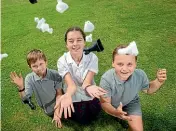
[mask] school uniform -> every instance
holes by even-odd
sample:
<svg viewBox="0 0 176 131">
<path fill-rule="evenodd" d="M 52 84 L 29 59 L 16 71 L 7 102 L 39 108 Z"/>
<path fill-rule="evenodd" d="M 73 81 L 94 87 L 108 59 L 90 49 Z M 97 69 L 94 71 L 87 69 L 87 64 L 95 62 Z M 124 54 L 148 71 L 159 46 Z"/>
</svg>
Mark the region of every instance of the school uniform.
<svg viewBox="0 0 176 131">
<path fill-rule="evenodd" d="M 100 81 L 100 87 L 101 87 L 107 91 L 108 93 L 103 96 L 106 97 L 110 97 L 111 99 L 111 103 L 114 108 L 117 108 L 119 105 L 121 101 L 123 105 L 123 110 L 127 112 L 129 116 L 130 115 L 142 115 L 138 92 L 142 90 L 145 90 L 149 88 L 149 81 L 146 74 L 143 70 L 139 69 L 135 69 L 132 75 L 125 81 L 121 81 L 117 75 L 114 68 L 113 68 L 104 73 Z"/>
<path fill-rule="evenodd" d="M 64 55 L 60 57 L 57 63 L 58 71 L 63 80 L 66 73 L 70 73 L 71 76 L 77 87 L 77 89 L 75 93 L 72 97 L 73 104 L 75 109 L 75 113 L 73 113 L 72 118 L 80 123 L 85 124 L 89 123 L 93 118 L 97 116 L 100 110 L 100 104 L 98 99 L 92 99 L 82 87 L 83 82 L 89 70 L 97 74 L 98 72 L 98 60 L 97 56 L 93 53 L 86 55 L 83 52 L 83 56 L 81 61 L 78 66 L 73 59 L 69 51 L 68 53 L 64 53 Z M 66 92 L 67 86 L 64 82 L 63 89 L 64 93 Z M 95 83 L 93 79 L 91 85 L 95 85 Z"/>
<path fill-rule="evenodd" d="M 38 104 L 45 112 L 48 116 L 53 116 L 54 112 L 54 108 L 56 100 L 56 91 L 57 89 L 62 87 L 62 79 L 61 77 L 56 70 L 48 69 L 47 67 L 47 72 L 45 77 L 44 78 L 40 78 L 37 74 L 33 72 L 28 74 L 25 78 L 25 93 L 26 95 L 22 98 L 23 102 L 26 99 L 31 97 L 34 91 L 35 97 L 35 98 Z"/>
</svg>

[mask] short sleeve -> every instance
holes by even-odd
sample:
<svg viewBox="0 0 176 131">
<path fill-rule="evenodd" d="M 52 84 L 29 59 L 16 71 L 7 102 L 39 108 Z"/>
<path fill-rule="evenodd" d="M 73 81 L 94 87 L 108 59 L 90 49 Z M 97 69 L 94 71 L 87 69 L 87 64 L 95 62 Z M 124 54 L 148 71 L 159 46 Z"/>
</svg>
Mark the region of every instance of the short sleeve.
<svg viewBox="0 0 176 131">
<path fill-rule="evenodd" d="M 57 71 L 56 76 L 55 85 L 55 89 L 62 88 L 62 78 L 58 73 Z"/>
<path fill-rule="evenodd" d="M 149 82 L 148 78 L 146 74 L 143 70 L 140 70 L 141 75 L 142 79 L 142 83 L 141 90 L 144 90 L 149 88 Z"/>
<path fill-rule="evenodd" d="M 98 72 L 98 57 L 94 54 L 92 52 L 90 58 L 91 56 L 90 61 L 90 62 L 87 69 L 90 71 L 91 71 L 97 74 Z"/>
<path fill-rule="evenodd" d="M 102 77 L 100 81 L 100 82 L 99 86 L 108 92 L 106 93 L 108 94 L 106 94 L 102 97 L 111 97 L 112 96 L 110 83 L 104 78 Z"/>
<path fill-rule="evenodd" d="M 33 90 L 32 85 L 30 84 L 33 84 L 29 81 L 31 81 L 31 76 L 29 75 L 28 74 L 25 78 L 25 93 L 28 98 L 32 96 Z"/>
<path fill-rule="evenodd" d="M 63 79 L 64 77 L 65 76 L 68 71 L 69 73 L 69 69 L 68 66 L 66 62 L 65 56 L 63 55 L 64 56 L 60 57 L 57 63 L 58 71 L 59 74 Z"/>
</svg>

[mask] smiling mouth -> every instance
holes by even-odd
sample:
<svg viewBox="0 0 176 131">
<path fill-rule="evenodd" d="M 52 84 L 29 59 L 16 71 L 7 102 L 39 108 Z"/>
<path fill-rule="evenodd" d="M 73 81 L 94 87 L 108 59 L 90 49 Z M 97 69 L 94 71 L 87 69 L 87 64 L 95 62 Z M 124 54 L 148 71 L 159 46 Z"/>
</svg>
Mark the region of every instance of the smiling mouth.
<svg viewBox="0 0 176 131">
<path fill-rule="evenodd" d="M 121 72 L 121 74 L 127 75 L 128 73 L 129 72 L 125 73 Z"/>
<path fill-rule="evenodd" d="M 71 48 L 75 51 L 77 51 L 81 48 L 75 49 L 77 48 Z"/>
</svg>

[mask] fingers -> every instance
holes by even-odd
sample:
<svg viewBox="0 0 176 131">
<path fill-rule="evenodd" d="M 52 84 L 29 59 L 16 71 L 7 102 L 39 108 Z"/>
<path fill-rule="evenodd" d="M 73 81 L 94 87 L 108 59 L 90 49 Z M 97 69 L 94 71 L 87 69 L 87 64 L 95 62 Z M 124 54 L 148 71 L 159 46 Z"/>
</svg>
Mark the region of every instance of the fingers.
<svg viewBox="0 0 176 131">
<path fill-rule="evenodd" d="M 64 118 L 67 119 L 67 107 L 64 107 Z"/>
<path fill-rule="evenodd" d="M 76 112 L 75 111 L 72 103 L 71 106 L 72 112 Z"/>
<path fill-rule="evenodd" d="M 94 97 L 93 93 L 89 93 L 89 94 L 93 99 Z"/>
<path fill-rule="evenodd" d="M 95 99 L 95 97 L 99 99 L 100 99 L 99 93 L 94 93 L 93 95 Z"/>
<path fill-rule="evenodd" d="M 59 114 L 60 119 L 62 116 L 63 111 L 63 107 L 61 107 Z"/>
<path fill-rule="evenodd" d="M 22 76 L 21 72 L 19 75 L 20 79 Z"/>
<path fill-rule="evenodd" d="M 120 117 L 124 120 L 128 121 L 132 121 L 132 118 L 128 116 L 124 115 L 123 115 Z"/>
<path fill-rule="evenodd" d="M 166 69 L 159 69 L 157 72 L 157 77 L 158 81 L 162 82 L 166 80 L 167 78 L 166 72 L 167 73 Z"/>
<path fill-rule="evenodd" d="M 100 87 L 98 89 L 101 93 L 106 94 L 107 92 L 107 91 Z"/>
<path fill-rule="evenodd" d="M 52 124 L 55 120 L 55 126 L 59 128 L 62 128 L 62 124 L 60 119 L 58 118 L 59 119 L 54 119 L 53 117 Z"/>
<path fill-rule="evenodd" d="M 123 105 L 121 101 L 118 107 L 118 108 L 122 109 Z"/>
<path fill-rule="evenodd" d="M 58 122 L 57 125 L 58 123 L 58 128 L 62 128 L 61 120 L 56 121 Z"/>
<path fill-rule="evenodd" d="M 56 103 L 55 107 L 54 105 L 54 110 L 56 110 L 59 106 L 61 102 L 60 98 Z"/>
<path fill-rule="evenodd" d="M 68 116 L 71 117 L 71 109 L 72 108 L 68 107 Z"/>
</svg>

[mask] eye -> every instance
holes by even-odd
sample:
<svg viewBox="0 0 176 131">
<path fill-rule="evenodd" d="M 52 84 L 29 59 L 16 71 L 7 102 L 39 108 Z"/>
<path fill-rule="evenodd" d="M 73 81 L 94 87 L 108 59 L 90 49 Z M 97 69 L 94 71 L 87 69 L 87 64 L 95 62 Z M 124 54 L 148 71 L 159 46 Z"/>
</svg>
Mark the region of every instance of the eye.
<svg viewBox="0 0 176 131">
<path fill-rule="evenodd" d="M 40 63 L 40 66 L 44 65 L 42 64 L 44 63 Z"/>
<path fill-rule="evenodd" d="M 73 43 L 73 41 L 71 40 L 68 41 L 69 43 Z"/>
<path fill-rule="evenodd" d="M 37 66 L 35 65 L 32 66 L 33 68 L 37 68 Z"/>
<path fill-rule="evenodd" d="M 117 63 L 118 66 L 123 66 L 123 64 L 121 63 Z"/>
<path fill-rule="evenodd" d="M 128 63 L 128 66 L 132 66 L 132 63 Z"/>
<path fill-rule="evenodd" d="M 82 39 L 79 39 L 76 41 L 81 42 L 82 42 Z"/>
</svg>

